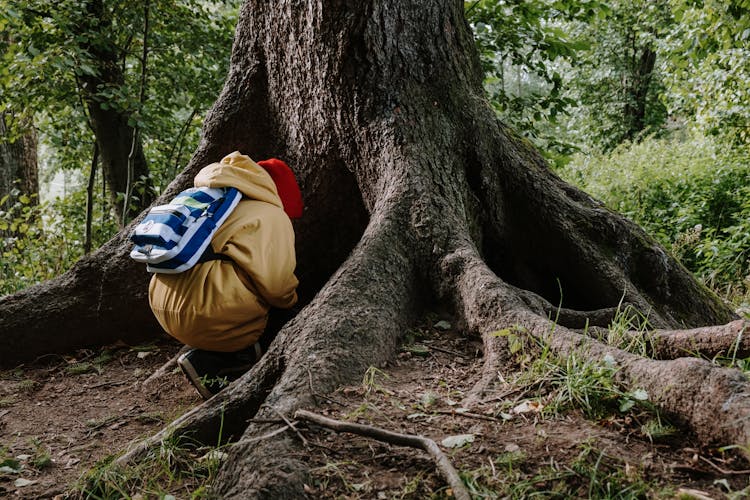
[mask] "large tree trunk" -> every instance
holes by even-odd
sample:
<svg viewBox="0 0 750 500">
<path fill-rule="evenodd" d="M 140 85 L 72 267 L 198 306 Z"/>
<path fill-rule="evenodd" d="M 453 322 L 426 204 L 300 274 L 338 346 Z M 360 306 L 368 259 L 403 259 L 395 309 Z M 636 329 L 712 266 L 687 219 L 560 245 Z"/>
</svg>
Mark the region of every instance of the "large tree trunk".
<svg viewBox="0 0 750 500">
<path fill-rule="evenodd" d="M 504 359 L 503 340 L 491 333 L 520 324 L 529 335 L 544 336 L 553 331 L 552 346 L 561 353 L 584 347 L 593 357 L 612 352 L 625 383 L 637 380 L 667 412 L 682 414 L 682 396 L 701 403 L 683 421 L 706 442 L 727 438 L 750 439 L 743 398 L 732 398 L 749 390 L 743 376 L 693 363 L 646 360 L 600 343 L 572 330 L 587 323 L 606 325 L 621 300 L 649 316 L 650 325 L 665 329 L 727 323 L 734 314 L 636 226 L 555 176 L 530 144 L 497 121 L 482 92 L 482 75 L 461 2 L 347 2 L 339 0 L 277 1 L 248 0 L 242 9 L 227 84 L 204 124 L 204 138 L 186 170 L 169 186 L 165 198 L 188 185 L 199 168 L 236 149 L 258 159 L 273 155 L 285 159 L 298 173 L 308 208 L 296 227 L 301 295 L 306 307 L 282 329 L 265 357 L 237 383 L 183 417 L 121 459 L 127 462 L 168 434 L 190 432 L 195 438 L 215 441 L 219 427 L 245 443 L 234 446 L 215 487 L 222 498 L 257 496 L 280 498 L 302 496 L 306 470 L 295 441 L 283 437 L 251 442 L 265 427 L 246 423 L 250 417 L 274 417 L 314 404 L 313 391 L 323 394 L 360 376 L 368 366 L 388 361 L 403 330 L 419 316 L 423 305 L 436 301 L 451 304 L 467 332 L 484 337 L 485 371 L 471 394 L 478 395 L 489 387 Z M 0 346 L 4 365 L 49 352 L 146 334 L 156 330 L 146 302 L 146 272 L 127 260 L 127 228 L 101 250 L 85 258 L 63 277 L 0 300 Z M 665 373 L 674 373 L 685 379 L 700 374 L 683 393 Z M 738 416 L 717 427 L 707 419 L 721 410 Z M 547 315 L 557 311 L 560 323 L 553 329 Z"/>
</svg>

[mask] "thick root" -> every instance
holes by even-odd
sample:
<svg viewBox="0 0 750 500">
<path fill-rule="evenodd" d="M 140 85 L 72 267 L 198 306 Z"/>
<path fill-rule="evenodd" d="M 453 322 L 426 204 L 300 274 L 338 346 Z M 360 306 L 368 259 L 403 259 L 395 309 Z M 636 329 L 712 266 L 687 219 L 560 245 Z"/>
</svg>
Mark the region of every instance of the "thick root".
<svg viewBox="0 0 750 500">
<path fill-rule="evenodd" d="M 633 389 L 640 388 L 647 390 L 652 402 L 668 415 L 695 433 L 700 442 L 705 445 L 747 445 L 750 441 L 750 383 L 745 375 L 736 370 L 719 367 L 701 359 L 683 358 L 672 360 L 655 360 L 633 354 L 575 332 L 529 310 L 523 301 L 513 293 L 513 289 L 492 273 L 470 247 L 463 247 L 451 255 L 451 260 L 445 260 L 446 268 L 456 272 L 455 287 L 457 308 L 469 327 L 482 332 L 486 353 L 482 379 L 472 391 L 469 401 L 475 401 L 489 389 L 503 367 L 505 347 L 503 339 L 495 334 L 496 330 L 515 327 L 546 343 L 562 357 L 578 352 L 593 360 L 604 360 L 605 356 L 611 357 L 619 368 L 618 375 L 624 385 Z M 684 331 L 659 331 L 659 338 L 672 339 L 671 349 L 681 349 L 688 345 L 688 339 L 694 336 L 708 344 L 715 335 L 719 339 L 714 344 L 726 349 L 739 342 L 738 352 L 745 348 L 742 342 L 747 325 L 740 320 L 723 326 Z"/>
</svg>

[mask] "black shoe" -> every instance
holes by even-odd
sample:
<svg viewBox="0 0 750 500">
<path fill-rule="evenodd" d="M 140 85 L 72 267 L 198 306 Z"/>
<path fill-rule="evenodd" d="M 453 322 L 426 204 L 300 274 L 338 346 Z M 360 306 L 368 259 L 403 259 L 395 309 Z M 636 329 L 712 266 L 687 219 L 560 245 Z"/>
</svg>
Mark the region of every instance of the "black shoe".
<svg viewBox="0 0 750 500">
<path fill-rule="evenodd" d="M 193 384 L 204 399 L 208 399 L 220 391 L 247 371 L 259 360 L 264 352 L 259 342 L 243 350 L 229 353 L 192 349 L 180 356 L 177 362 L 189 381 Z"/>
</svg>

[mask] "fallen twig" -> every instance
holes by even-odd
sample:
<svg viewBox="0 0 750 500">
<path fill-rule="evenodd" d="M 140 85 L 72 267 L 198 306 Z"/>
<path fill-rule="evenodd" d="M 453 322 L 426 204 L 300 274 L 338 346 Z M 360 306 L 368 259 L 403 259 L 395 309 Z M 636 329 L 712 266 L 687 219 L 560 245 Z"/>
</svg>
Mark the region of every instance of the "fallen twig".
<svg viewBox="0 0 750 500">
<path fill-rule="evenodd" d="M 296 410 L 295 419 L 306 421 L 340 432 L 345 432 L 357 434 L 393 444 L 423 449 L 431 455 L 436 462 L 438 470 L 448 482 L 453 491 L 453 495 L 459 500 L 472 500 L 456 470 L 443 452 L 433 440 L 420 436 L 402 434 L 371 426 L 346 422 L 329 418 L 304 410 Z"/>
<path fill-rule="evenodd" d="M 109 387 L 125 385 L 129 383 L 128 381 L 107 381 L 109 382 L 104 382 L 97 384 L 89 386 L 85 386 L 83 387 L 87 390 L 104 387 Z"/>
<path fill-rule="evenodd" d="M 715 464 L 710 460 L 702 456 L 698 457 L 716 470 L 722 474 L 727 475 L 745 475 L 750 474 L 750 470 L 729 470 L 722 468 Z"/>
<path fill-rule="evenodd" d="M 299 431 L 289 419 L 273 407 L 267 406 L 282 419 L 288 427 L 296 433 L 305 446 L 308 446 L 308 441 Z"/>
<path fill-rule="evenodd" d="M 275 430 L 260 436 L 238 441 L 230 444 L 234 447 L 247 444 L 271 438 L 288 430 L 290 428 L 285 425 Z"/>
<path fill-rule="evenodd" d="M 177 365 L 177 361 L 180 355 L 189 350 L 189 346 L 183 346 L 175 355 L 145 380 L 141 383 L 142 387 L 146 387 L 154 381 L 160 378 L 170 371 L 174 369 Z"/>
<path fill-rule="evenodd" d="M 430 349 L 441 352 L 453 355 L 454 356 L 464 358 L 468 358 L 469 356 L 465 354 L 447 349 L 431 345 L 428 344 L 427 346 L 429 350 Z"/>
<path fill-rule="evenodd" d="M 435 413 L 443 415 L 460 416 L 481 420 L 496 422 L 503 422 L 503 420 L 491 416 L 468 412 L 452 410 L 437 410 L 433 412 Z"/>
</svg>

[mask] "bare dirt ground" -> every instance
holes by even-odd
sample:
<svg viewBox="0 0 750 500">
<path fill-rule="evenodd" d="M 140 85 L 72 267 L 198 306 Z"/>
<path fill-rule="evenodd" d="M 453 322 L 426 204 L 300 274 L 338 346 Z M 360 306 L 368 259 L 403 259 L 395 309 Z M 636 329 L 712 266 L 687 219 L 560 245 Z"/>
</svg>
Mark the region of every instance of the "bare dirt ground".
<svg viewBox="0 0 750 500">
<path fill-rule="evenodd" d="M 642 430 L 649 417 L 641 411 L 616 412 L 590 419 L 576 408 L 553 414 L 544 411 L 546 396 L 535 387 L 513 384 L 500 374 L 495 392 L 467 411 L 460 404 L 481 370 L 480 342 L 458 336 L 448 321 L 433 319 L 408 334 L 397 357 L 389 366 L 369 369 L 361 384 L 340 388 L 334 395 L 315 395 L 320 406 L 310 410 L 340 420 L 362 423 L 401 433 L 422 435 L 436 441 L 459 471 L 474 498 L 744 498 L 750 475 L 748 463 L 731 452 L 697 448 L 684 430 L 661 440 Z M 152 434 L 175 417 L 202 401 L 180 373 L 172 370 L 144 388 L 143 381 L 177 353 L 179 345 L 162 338 L 152 344 L 141 346 L 115 345 L 96 352 L 84 351 L 68 356 L 47 358 L 0 374 L 0 498 L 66 498 L 87 495 L 73 492 L 72 487 L 99 461 L 123 451 L 132 440 Z M 305 441 L 304 459 L 313 470 L 306 488 L 309 498 L 366 499 L 449 498 L 452 493 L 425 452 L 350 434 L 339 434 L 318 426 L 298 423 L 296 437 Z M 210 497 L 210 490 L 200 489 L 199 481 L 182 480 L 164 486 L 161 494 L 135 488 L 111 497 L 158 498 L 168 492 L 174 498 Z"/>
</svg>

